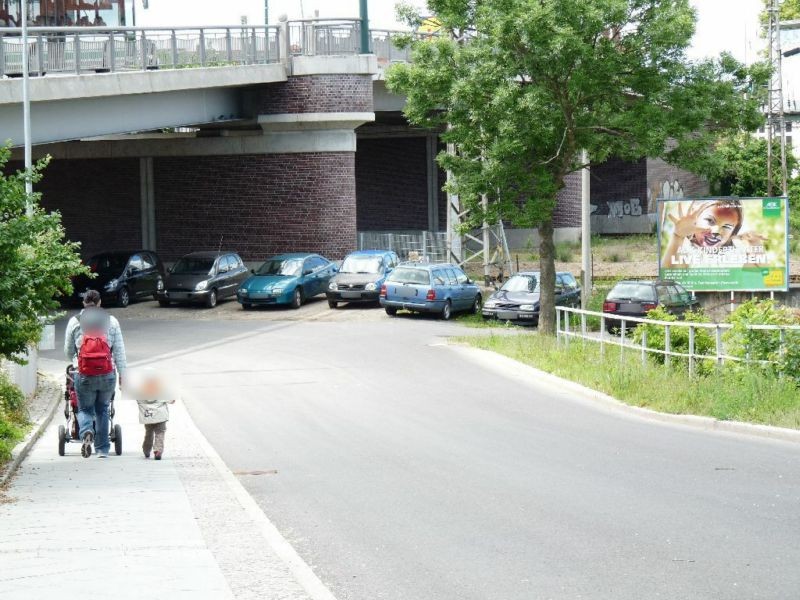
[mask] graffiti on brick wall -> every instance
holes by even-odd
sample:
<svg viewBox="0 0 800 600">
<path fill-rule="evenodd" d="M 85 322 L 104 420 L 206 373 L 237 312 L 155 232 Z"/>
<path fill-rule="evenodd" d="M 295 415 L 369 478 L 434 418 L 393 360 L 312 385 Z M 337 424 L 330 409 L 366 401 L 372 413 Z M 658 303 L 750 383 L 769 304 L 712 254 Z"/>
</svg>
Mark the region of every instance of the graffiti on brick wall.
<svg viewBox="0 0 800 600">
<path fill-rule="evenodd" d="M 623 218 L 629 216 L 642 216 L 642 206 L 639 198 L 633 198 L 628 200 L 608 201 L 608 218 Z"/>
<path fill-rule="evenodd" d="M 672 199 L 683 199 L 685 195 L 683 186 L 679 180 L 675 179 L 671 181 L 669 179 L 662 182 L 656 182 L 648 191 L 648 205 L 653 208 L 653 212 L 655 212 L 655 202 L 657 198 Z"/>
</svg>

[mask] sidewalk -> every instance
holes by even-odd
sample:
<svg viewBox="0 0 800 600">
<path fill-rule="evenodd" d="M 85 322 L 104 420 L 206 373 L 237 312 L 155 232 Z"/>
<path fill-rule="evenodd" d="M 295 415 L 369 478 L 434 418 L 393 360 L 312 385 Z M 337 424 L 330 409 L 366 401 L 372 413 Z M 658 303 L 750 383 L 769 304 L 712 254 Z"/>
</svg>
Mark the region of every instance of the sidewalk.
<svg viewBox="0 0 800 600">
<path fill-rule="evenodd" d="M 50 599 L 65 596 L 106 596 L 117 599 L 249 599 L 334 600 L 330 594 L 274 528 L 195 427 L 182 403 L 173 404 L 166 439 L 164 461 L 145 460 L 141 451 L 143 428 L 138 423 L 136 403 L 123 397 L 116 402 L 117 420 L 123 431 L 123 454 L 104 460 L 93 454 L 88 460 L 81 457 L 79 443 L 67 444 L 66 457 L 57 456 L 57 429 L 64 417 L 58 412 L 0 499 L 0 598 L 6 600 Z"/>
</svg>

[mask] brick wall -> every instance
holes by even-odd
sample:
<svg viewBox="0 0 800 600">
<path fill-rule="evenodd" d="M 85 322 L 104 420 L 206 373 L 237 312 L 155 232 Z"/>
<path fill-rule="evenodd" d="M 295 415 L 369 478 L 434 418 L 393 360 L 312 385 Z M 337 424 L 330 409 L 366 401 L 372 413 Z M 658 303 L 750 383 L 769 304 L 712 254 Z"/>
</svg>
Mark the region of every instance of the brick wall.
<svg viewBox="0 0 800 600">
<path fill-rule="evenodd" d="M 640 203 L 643 213 L 647 213 L 647 160 L 643 159 L 633 162 L 626 161 L 616 158 L 612 158 L 603 163 L 591 166 L 591 204 L 597 207 L 593 215 L 605 215 L 614 214 L 616 207 L 615 202 L 628 202 L 633 199 L 637 199 Z"/>
<path fill-rule="evenodd" d="M 425 137 L 402 137 L 378 139 L 358 139 L 356 157 L 357 226 L 359 231 L 428 229 L 426 142 Z"/>
<path fill-rule="evenodd" d="M 647 185 L 648 211 L 654 214 L 657 210 L 656 201 L 658 197 L 676 198 L 685 197 L 699 197 L 706 196 L 710 193 L 708 181 L 695 174 L 667 163 L 661 159 L 647 159 Z"/>
<path fill-rule="evenodd" d="M 280 252 L 303 251 L 318 252 L 331 259 L 339 259 L 356 246 L 355 162 L 353 153 L 306 153 L 294 154 L 160 158 L 154 159 L 157 237 L 159 254 L 166 260 L 173 260 L 188 252 L 217 248 L 220 236 L 224 236 L 222 246 L 239 252 L 245 260 L 261 260 Z"/>
<path fill-rule="evenodd" d="M 553 216 L 554 225 L 556 228 L 573 227 L 581 227 L 581 206 L 582 184 L 582 177 L 580 172 L 574 172 L 566 176 L 564 188 L 558 193 L 557 200 L 557 204 Z"/>
<path fill-rule="evenodd" d="M 137 249 L 141 247 L 141 215 L 139 158 L 128 159 L 68 160 L 53 160 L 45 171 L 43 180 L 34 187 L 42 193 L 41 205 L 48 211 L 60 211 L 68 239 L 82 243 L 81 255 L 85 258 L 102 251 L 116 249 Z M 14 170 L 21 168 L 20 164 L 10 166 Z"/>
<path fill-rule="evenodd" d="M 337 75 L 320 75 L 291 77 L 285 82 L 272 83 L 263 85 L 248 91 L 245 96 L 245 112 L 253 116 L 261 114 L 285 114 L 323 112 L 373 112 L 373 87 L 371 75 Z"/>
</svg>

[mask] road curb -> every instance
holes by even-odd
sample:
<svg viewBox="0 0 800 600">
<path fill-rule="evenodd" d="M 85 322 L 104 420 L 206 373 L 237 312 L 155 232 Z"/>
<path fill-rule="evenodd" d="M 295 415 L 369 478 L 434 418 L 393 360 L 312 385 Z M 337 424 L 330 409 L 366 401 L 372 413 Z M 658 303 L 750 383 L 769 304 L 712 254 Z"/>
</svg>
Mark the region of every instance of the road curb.
<svg viewBox="0 0 800 600">
<path fill-rule="evenodd" d="M 609 395 L 570 380 L 559 377 L 498 353 L 461 344 L 451 344 L 447 346 L 485 366 L 489 366 L 529 383 L 540 384 L 544 383 L 561 391 L 569 390 L 582 395 L 576 401 L 651 422 L 657 422 L 699 430 L 738 435 L 744 435 L 792 443 L 800 443 L 800 430 L 735 421 L 727 421 L 704 416 L 663 413 L 647 408 L 627 404 Z"/>
<path fill-rule="evenodd" d="M 42 389 L 41 380 L 49 380 L 54 384 L 55 388 L 59 390 L 58 393 L 53 393 L 53 397 L 47 407 L 43 416 L 35 422 L 28 433 L 22 441 L 16 445 L 12 451 L 12 457 L 0 475 L 0 488 L 4 487 L 14 475 L 19 467 L 28 455 L 33 446 L 39 439 L 51 422 L 62 400 L 62 394 L 59 382 L 52 376 L 39 373 L 39 381 L 36 386 L 41 390 Z M 47 390 L 51 391 L 48 385 Z"/>
<path fill-rule="evenodd" d="M 175 403 L 172 408 L 181 414 L 177 417 L 187 422 L 199 445 L 230 491 L 253 522 L 255 529 L 254 533 L 260 533 L 272 550 L 284 563 L 311 600 L 336 600 L 335 596 L 300 556 L 291 544 L 280 532 L 250 494 L 236 477 L 194 421 L 186 405 L 186 396 L 180 401 Z"/>
</svg>

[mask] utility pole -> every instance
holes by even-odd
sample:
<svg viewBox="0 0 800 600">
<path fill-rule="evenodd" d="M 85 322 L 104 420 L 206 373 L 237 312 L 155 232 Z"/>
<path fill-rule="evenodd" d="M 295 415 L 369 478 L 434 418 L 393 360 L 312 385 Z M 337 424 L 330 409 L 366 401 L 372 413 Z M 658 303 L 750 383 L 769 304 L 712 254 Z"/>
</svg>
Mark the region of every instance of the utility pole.
<svg viewBox="0 0 800 600">
<path fill-rule="evenodd" d="M 582 191 L 581 196 L 581 227 L 582 273 L 582 288 L 581 307 L 585 310 L 588 306 L 588 302 L 592 292 L 591 239 L 591 235 L 590 180 L 590 170 L 588 153 L 584 150 L 581 154 L 581 161 L 584 166 L 581 172 Z"/>
<path fill-rule="evenodd" d="M 368 0 L 360 0 L 360 40 L 361 54 L 370 54 L 371 50 L 369 26 L 368 5 Z"/>
<path fill-rule="evenodd" d="M 23 126 L 24 148 L 25 181 L 26 201 L 26 214 L 31 217 L 33 213 L 33 207 L 31 199 L 32 191 L 32 154 L 30 105 L 29 82 L 29 60 L 27 0 L 23 0 L 21 4 L 22 36 L 23 102 Z"/>
<path fill-rule="evenodd" d="M 265 25 L 269 25 L 269 0 L 264 0 L 264 5 Z"/>
<path fill-rule="evenodd" d="M 779 131 L 780 139 L 781 195 L 787 195 L 787 178 L 785 122 L 782 83 L 782 65 L 780 19 L 780 0 L 771 0 L 768 9 L 768 52 L 769 62 L 772 69 L 768 92 L 767 137 L 767 150 L 768 156 L 767 171 L 767 194 L 771 196 L 774 190 L 773 157 L 773 146 L 776 127 Z"/>
</svg>

